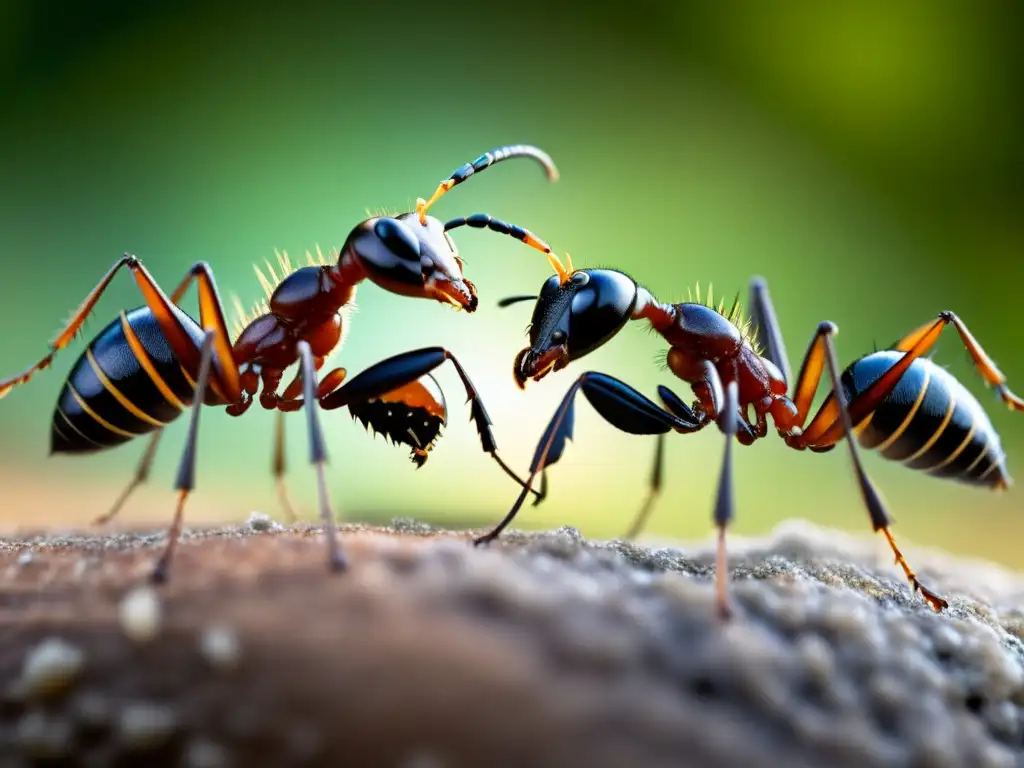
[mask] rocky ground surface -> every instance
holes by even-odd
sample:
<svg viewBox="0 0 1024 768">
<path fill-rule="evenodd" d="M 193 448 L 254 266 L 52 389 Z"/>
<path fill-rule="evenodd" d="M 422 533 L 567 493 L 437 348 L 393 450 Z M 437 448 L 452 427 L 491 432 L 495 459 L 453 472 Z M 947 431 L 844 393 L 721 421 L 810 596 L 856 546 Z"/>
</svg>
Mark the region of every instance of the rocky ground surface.
<svg viewBox="0 0 1024 768">
<path fill-rule="evenodd" d="M 475 551 L 465 536 L 398 520 L 389 528 L 343 528 L 351 569 L 341 577 L 326 574 L 323 538 L 316 528 L 282 528 L 258 516 L 244 526 L 188 533 L 178 554 L 170 583 L 154 591 L 145 583 L 161 534 L 51 534 L 3 539 L 0 545 L 0 766 L 60 765 L 231 766 L 374 766 L 429 768 L 464 766 L 702 766 L 910 766 L 1024 766 L 1024 579 L 1001 569 L 908 550 L 922 578 L 950 598 L 950 609 L 938 616 L 912 594 L 878 543 L 805 527 L 787 527 L 766 540 L 736 543 L 732 567 L 736 616 L 725 625 L 714 616 L 710 551 L 584 541 L 574 530 L 510 535 L 503 545 Z"/>
</svg>

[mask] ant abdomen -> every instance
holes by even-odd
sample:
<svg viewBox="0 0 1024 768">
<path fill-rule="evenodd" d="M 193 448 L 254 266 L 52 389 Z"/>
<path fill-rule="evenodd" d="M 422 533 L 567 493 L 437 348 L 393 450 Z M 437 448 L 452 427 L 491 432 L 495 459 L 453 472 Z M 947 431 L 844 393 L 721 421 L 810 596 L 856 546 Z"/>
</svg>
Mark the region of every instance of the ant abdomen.
<svg viewBox="0 0 1024 768">
<path fill-rule="evenodd" d="M 909 468 L 975 485 L 1005 488 L 1011 482 L 1005 467 L 1005 456 L 998 436 L 989 418 L 973 394 L 947 371 L 926 357 L 916 359 L 889 394 L 857 428 L 859 442 L 867 449 L 875 450 L 887 459 L 900 462 Z M 847 398 L 853 399 L 893 366 L 905 354 L 897 350 L 883 350 L 860 358 L 843 371 L 842 382 Z"/>
<path fill-rule="evenodd" d="M 89 453 L 111 448 L 160 428 L 177 418 L 194 399 L 194 384 L 174 354 L 152 311 L 144 306 L 122 314 L 104 328 L 86 348 L 72 368 L 58 397 L 51 424 L 51 453 Z M 197 323 L 183 311 L 177 309 L 176 314 L 197 345 L 202 343 L 203 333 Z M 215 405 L 220 399 L 208 389 L 206 403 Z"/>
</svg>

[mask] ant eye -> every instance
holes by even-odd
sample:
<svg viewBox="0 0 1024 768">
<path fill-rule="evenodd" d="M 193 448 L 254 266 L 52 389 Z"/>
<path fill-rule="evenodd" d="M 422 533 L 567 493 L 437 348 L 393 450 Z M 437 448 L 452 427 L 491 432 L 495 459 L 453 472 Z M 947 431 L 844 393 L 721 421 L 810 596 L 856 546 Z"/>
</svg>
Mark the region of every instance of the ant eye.
<svg viewBox="0 0 1024 768">
<path fill-rule="evenodd" d="M 380 218 L 374 226 L 374 232 L 387 249 L 402 259 L 413 260 L 418 260 L 420 255 L 420 246 L 419 242 L 408 228 L 398 221 L 392 218 Z"/>
<path fill-rule="evenodd" d="M 577 271 L 571 276 L 570 281 L 577 286 L 582 286 L 587 284 L 590 280 L 589 274 L 583 271 Z"/>
<path fill-rule="evenodd" d="M 424 275 L 428 275 L 432 273 L 435 269 L 435 265 L 432 259 L 426 256 L 421 259 L 421 270 Z"/>
<path fill-rule="evenodd" d="M 564 331 L 560 330 L 555 330 L 551 335 L 551 341 L 555 344 L 564 344 L 566 340 L 566 335 Z"/>
<path fill-rule="evenodd" d="M 568 336 L 568 346 L 570 354 L 573 358 L 579 357 L 597 348 L 619 331 L 629 318 L 636 298 L 636 287 L 634 282 L 624 274 L 611 270 L 594 270 L 590 272 L 575 272 L 570 279 L 577 287 L 571 294 Z"/>
</svg>

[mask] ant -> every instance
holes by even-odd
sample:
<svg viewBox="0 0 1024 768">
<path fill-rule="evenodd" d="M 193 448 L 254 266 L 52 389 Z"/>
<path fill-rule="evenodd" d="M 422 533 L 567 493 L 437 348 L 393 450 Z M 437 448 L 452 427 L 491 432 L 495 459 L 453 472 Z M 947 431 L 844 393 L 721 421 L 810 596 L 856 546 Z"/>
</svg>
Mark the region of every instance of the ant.
<svg viewBox="0 0 1024 768">
<path fill-rule="evenodd" d="M 727 584 L 726 529 L 733 517 L 732 438 L 747 446 L 767 435 L 769 415 L 779 435 L 790 448 L 820 452 L 831 450 L 846 437 L 856 478 L 874 530 L 882 532 L 909 582 L 937 613 L 948 607 L 946 600 L 922 584 L 904 558 L 890 531 L 891 520 L 881 497 L 864 470 L 858 446 L 936 476 L 1005 491 L 1011 483 L 999 437 L 979 402 L 960 382 L 926 356 L 947 325 L 953 324 L 981 376 L 1012 410 L 1024 411 L 1024 401 L 1009 390 L 1004 376 L 958 316 L 947 310 L 897 341 L 892 347 L 860 357 L 840 373 L 833 340 L 838 327 L 829 321 L 818 325 L 793 388 L 784 344 L 765 280 L 756 277 L 750 284 L 749 319 L 743 320 L 738 294 L 730 310 L 712 300 L 683 303 L 663 304 L 625 273 L 610 269 L 577 269 L 548 254 L 557 274 L 547 279 L 537 296 L 513 296 L 499 302 L 500 307 L 536 299 L 529 332 L 530 345 L 515 356 L 514 377 L 521 389 L 529 378 L 537 381 L 608 342 L 630 320 L 644 320 L 669 343 L 667 369 L 691 386 L 695 399 L 691 407 L 664 385 L 657 388 L 664 409 L 625 383 L 601 372 L 589 371 L 578 376 L 565 395 L 538 443 L 524 488 L 529 490 L 536 475 L 558 460 L 573 432 L 573 400 L 580 390 L 604 419 L 624 433 L 659 436 L 650 491 L 629 535 L 639 534 L 661 485 L 664 435 L 669 432 L 694 433 L 714 422 L 727 437 L 713 516 L 717 532 L 716 605 L 721 618 L 731 615 Z M 514 518 L 526 498 L 525 489 L 501 523 L 474 542 L 479 546 L 495 540 Z M 833 388 L 809 424 L 807 419 L 825 367 Z"/>
<path fill-rule="evenodd" d="M 531 158 L 539 163 L 550 181 L 558 180 L 558 172 L 548 153 L 529 145 L 508 145 L 489 151 L 444 179 L 428 202 L 418 198 L 416 212 L 367 218 L 351 230 L 334 263 L 322 260 L 287 272 L 273 287 L 264 281 L 269 300 L 231 342 L 211 266 L 198 261 L 168 297 L 136 256 L 125 253 L 105 274 L 50 345 L 49 354 L 20 374 L 0 382 L 0 398 L 51 364 L 55 355 L 75 338 L 105 290 L 122 267 L 131 271 L 146 303 L 117 317 L 89 343 L 65 380 L 54 411 L 51 430 L 51 453 L 84 454 L 111 448 L 154 431 L 131 482 L 110 511 L 96 522 L 110 521 L 136 486 L 146 480 L 162 429 L 190 407 L 191 417 L 174 487 L 179 496 L 165 546 L 152 571 L 153 582 L 165 582 L 182 527 L 185 502 L 194 487 L 198 425 L 201 405 L 224 406 L 230 416 L 242 416 L 257 398 L 264 409 L 279 411 L 274 469 L 285 502 L 282 412 L 306 407 L 310 457 L 316 472 L 319 510 L 326 532 L 329 568 L 337 572 L 347 567 L 338 540 L 324 469 L 328 457 L 317 411 L 345 407 L 374 429 L 413 446 L 414 460 L 421 465 L 447 415 L 444 398 L 429 372 L 450 360 L 465 388 L 482 447 L 516 482 L 522 482 L 498 455 L 489 417 L 473 383 L 455 356 L 442 346 L 409 351 L 379 362 L 343 384 L 347 371 L 337 367 L 316 380 L 327 357 L 340 345 L 357 284 L 367 279 L 390 293 L 433 300 L 472 313 L 479 304 L 475 285 L 463 276 L 463 262 L 448 232 L 464 225 L 508 235 L 547 254 L 551 248 L 527 230 L 481 213 L 443 223 L 427 215 L 427 209 L 450 189 L 496 163 L 512 158 Z M 199 323 L 178 306 L 191 283 L 198 285 Z M 297 361 L 300 369 L 281 394 L 277 393 L 286 369 Z"/>
</svg>

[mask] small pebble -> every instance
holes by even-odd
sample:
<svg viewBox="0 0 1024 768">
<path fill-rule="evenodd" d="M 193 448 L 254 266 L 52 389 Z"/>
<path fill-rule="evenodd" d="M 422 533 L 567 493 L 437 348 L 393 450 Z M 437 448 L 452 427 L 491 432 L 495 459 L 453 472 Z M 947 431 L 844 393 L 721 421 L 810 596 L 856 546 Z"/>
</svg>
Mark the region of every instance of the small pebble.
<svg viewBox="0 0 1024 768">
<path fill-rule="evenodd" d="M 247 525 L 250 530 L 254 532 L 261 532 L 278 531 L 283 530 L 283 526 L 276 522 L 268 514 L 253 511 L 250 515 L 247 521 Z"/>
<path fill-rule="evenodd" d="M 162 614 L 159 596 L 153 588 L 148 586 L 141 586 L 136 588 L 121 601 L 119 608 L 119 617 L 122 630 L 127 637 L 134 642 L 141 643 L 152 641 L 160 632 L 162 620 Z"/>
<path fill-rule="evenodd" d="M 85 662 L 84 654 L 81 650 L 58 638 L 51 638 L 44 641 L 29 651 L 25 659 L 22 671 L 22 680 L 25 692 L 30 697 L 43 697 L 53 695 L 69 688 L 80 674 Z"/>
<path fill-rule="evenodd" d="M 73 744 L 73 736 L 71 728 L 67 722 L 37 711 L 26 713 L 18 722 L 16 728 L 16 741 L 24 752 L 38 761 L 53 761 L 70 757 Z"/>
<path fill-rule="evenodd" d="M 212 667 L 223 670 L 231 669 L 237 667 L 241 657 L 241 646 L 237 635 L 231 628 L 224 626 L 213 626 L 204 631 L 200 639 L 200 649 L 203 656 Z"/>
<path fill-rule="evenodd" d="M 30 564 L 34 558 L 33 552 L 30 550 L 23 550 L 19 555 L 17 559 L 17 564 L 22 566 Z"/>
<path fill-rule="evenodd" d="M 132 752 L 141 752 L 159 748 L 168 742 L 175 733 L 179 725 L 178 717 L 172 708 L 163 705 L 139 702 L 127 705 L 120 714 L 118 725 L 119 741 L 124 748 Z"/>
</svg>

